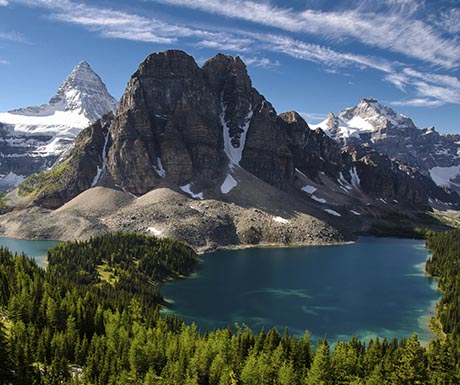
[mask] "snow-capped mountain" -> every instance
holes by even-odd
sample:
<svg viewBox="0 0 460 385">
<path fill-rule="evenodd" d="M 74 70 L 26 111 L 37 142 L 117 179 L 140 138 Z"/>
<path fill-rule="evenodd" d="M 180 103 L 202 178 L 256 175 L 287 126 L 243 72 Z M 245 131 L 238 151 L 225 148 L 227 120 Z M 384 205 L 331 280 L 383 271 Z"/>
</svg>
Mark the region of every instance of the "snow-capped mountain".
<svg viewBox="0 0 460 385">
<path fill-rule="evenodd" d="M 6 190 L 25 177 L 42 169 L 53 165 L 73 144 L 76 136 L 81 130 L 101 117 L 116 108 L 117 102 L 109 93 L 101 78 L 93 71 L 87 62 L 82 61 L 73 70 L 60 86 L 48 104 L 17 109 L 0 114 L 0 174 L 2 178 L 0 182 L 0 190 Z"/>
<path fill-rule="evenodd" d="M 335 139 L 345 146 L 352 146 L 358 144 L 369 146 L 379 152 L 402 161 L 417 169 L 423 173 L 432 177 L 436 184 L 450 187 L 458 190 L 460 186 L 460 135 L 440 134 L 432 127 L 423 129 L 417 128 L 411 119 L 380 103 L 374 98 L 365 98 L 360 101 L 358 105 L 344 109 L 337 116 L 330 112 L 324 121 L 316 125 L 309 125 L 314 128 L 320 127 L 331 137 Z"/>
</svg>

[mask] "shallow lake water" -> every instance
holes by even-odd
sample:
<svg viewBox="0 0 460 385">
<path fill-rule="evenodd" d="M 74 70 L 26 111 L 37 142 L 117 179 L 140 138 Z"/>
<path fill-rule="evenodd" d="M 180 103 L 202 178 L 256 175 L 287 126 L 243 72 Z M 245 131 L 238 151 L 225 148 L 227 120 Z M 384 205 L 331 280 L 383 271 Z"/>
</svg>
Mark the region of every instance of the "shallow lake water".
<svg viewBox="0 0 460 385">
<path fill-rule="evenodd" d="M 0 237 L 0 246 L 6 247 L 10 249 L 13 253 L 24 253 L 29 256 L 34 258 L 38 265 L 42 267 L 46 267 L 46 262 L 47 250 L 52 247 L 56 245 L 59 241 L 39 240 L 25 240 L 10 238 Z"/>
</svg>

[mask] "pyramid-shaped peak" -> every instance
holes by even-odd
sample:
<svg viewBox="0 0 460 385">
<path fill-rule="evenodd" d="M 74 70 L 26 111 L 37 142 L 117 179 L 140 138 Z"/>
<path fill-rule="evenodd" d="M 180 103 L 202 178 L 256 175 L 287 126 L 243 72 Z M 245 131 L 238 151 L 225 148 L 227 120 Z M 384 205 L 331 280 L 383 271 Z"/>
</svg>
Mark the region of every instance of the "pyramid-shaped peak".
<svg viewBox="0 0 460 385">
<path fill-rule="evenodd" d="M 102 84 L 102 80 L 94 71 L 86 61 L 82 61 L 76 65 L 68 76 L 61 85 L 62 88 L 65 84 L 71 82 L 71 83 L 78 82 L 89 83 Z"/>
<path fill-rule="evenodd" d="M 91 121 L 95 121 L 106 113 L 115 109 L 117 104 L 116 100 L 109 94 L 105 85 L 99 76 L 97 75 L 86 61 L 80 61 L 73 69 L 64 81 L 60 85 L 55 96 L 50 99 L 49 104 L 54 106 L 55 110 L 73 111 L 77 111 L 85 116 Z"/>
</svg>

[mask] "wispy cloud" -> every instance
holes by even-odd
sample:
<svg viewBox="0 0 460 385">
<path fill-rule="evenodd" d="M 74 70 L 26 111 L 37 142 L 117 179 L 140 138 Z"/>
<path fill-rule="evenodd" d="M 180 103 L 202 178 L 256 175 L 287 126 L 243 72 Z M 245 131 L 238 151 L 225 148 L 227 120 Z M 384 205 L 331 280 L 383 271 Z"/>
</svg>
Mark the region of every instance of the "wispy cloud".
<svg viewBox="0 0 460 385">
<path fill-rule="evenodd" d="M 363 7 L 352 11 L 328 12 L 306 9 L 299 12 L 286 8 L 274 7 L 265 1 L 241 0 L 149 0 L 178 6 L 191 8 L 274 27 L 280 33 L 254 32 L 253 28 L 245 29 L 230 29 L 225 32 L 211 26 L 200 27 L 169 23 L 154 17 L 130 13 L 115 9 L 99 7 L 71 0 L 8 0 L 25 5 L 46 9 L 51 19 L 60 22 L 74 24 L 107 38 L 122 39 L 168 45 L 186 44 L 200 48 L 209 48 L 243 55 L 248 65 L 268 68 L 278 66 L 279 62 L 266 57 L 271 53 L 281 54 L 302 60 L 321 64 L 325 70 L 336 72 L 343 69 L 371 69 L 381 72 L 386 80 L 407 94 L 407 100 L 396 101 L 399 105 L 434 106 L 450 103 L 460 104 L 460 87 L 458 78 L 439 73 L 439 66 L 454 68 L 460 65 L 460 51 L 458 47 L 458 38 L 443 38 L 434 28 L 416 18 L 419 8 L 424 6 L 423 1 L 407 0 L 387 0 L 383 3 L 387 13 L 378 14 L 368 7 L 376 2 L 362 1 Z M 349 39 L 391 51 L 403 53 L 435 65 L 432 72 L 419 72 L 400 62 L 391 61 L 379 56 L 380 50 L 374 50 L 375 55 L 365 55 L 332 48 L 333 39 Z M 304 33 L 326 37 L 324 45 L 310 43 L 299 37 Z M 20 33 L 0 33 L 0 40 L 25 41 Z M 446 28 L 455 31 L 458 12 L 454 10 L 447 18 Z M 406 10 L 411 20 L 404 19 L 402 9 Z"/>
<path fill-rule="evenodd" d="M 385 80 L 386 80 L 394 85 L 399 89 L 402 91 L 405 91 L 405 89 L 407 82 L 407 78 L 405 75 L 397 73 L 392 73 L 385 76 Z"/>
<path fill-rule="evenodd" d="M 326 117 L 327 114 L 320 113 L 314 112 L 309 112 L 299 111 L 299 113 L 307 122 L 312 123 L 317 123 L 323 121 Z"/>
<path fill-rule="evenodd" d="M 273 6 L 266 2 L 245 0 L 150 0 L 156 2 L 194 9 L 276 28 L 291 32 L 312 34 L 331 39 L 351 39 L 370 46 L 395 52 L 410 57 L 447 68 L 455 68 L 460 66 L 460 53 L 458 49 L 458 41 L 453 37 L 444 37 L 428 23 L 413 16 L 418 6 L 414 1 L 395 0 L 387 2 L 386 12 L 374 12 L 360 9 L 352 10 L 326 12 L 307 8 L 301 11 Z M 402 7 L 410 12 L 401 12 Z M 397 5 L 398 12 L 394 10 Z"/>
<path fill-rule="evenodd" d="M 454 8 L 449 10 L 441 12 L 439 16 L 431 18 L 435 25 L 441 29 L 449 33 L 454 34 L 458 34 L 460 31 L 460 8 Z"/>
<path fill-rule="evenodd" d="M 100 33 L 104 37 L 163 44 L 173 44 L 178 41 L 178 38 L 193 37 L 199 37 L 209 39 L 220 37 L 218 33 L 212 33 L 207 31 L 174 24 L 166 23 L 156 18 L 151 18 L 112 9 L 92 6 L 67 0 L 13 0 L 19 3 L 35 7 L 40 7 L 48 9 L 51 13 L 50 17 L 55 20 L 68 23 L 79 25 L 91 31 Z"/>
<path fill-rule="evenodd" d="M 0 57 L 0 65 L 10 64 L 9 61 L 8 61 L 4 59 L 1 59 Z"/>
<path fill-rule="evenodd" d="M 262 46 L 263 50 L 271 51 L 279 53 L 283 53 L 292 57 L 302 59 L 308 61 L 325 64 L 334 67 L 343 67 L 356 66 L 362 68 L 371 68 L 386 72 L 393 72 L 393 65 L 387 60 L 370 56 L 358 55 L 351 53 L 336 51 L 330 48 L 297 40 L 284 35 L 264 34 L 254 34 L 254 36 Z"/>
<path fill-rule="evenodd" d="M 17 32 L 0 32 L 0 40 L 15 42 L 23 43 L 27 43 L 27 39 L 21 34 Z"/>
<path fill-rule="evenodd" d="M 7 6 L 8 5 L 8 1 L 6 0 L 0 0 L 0 6 Z"/>
<path fill-rule="evenodd" d="M 277 60 L 274 61 L 268 58 L 264 57 L 260 57 L 242 56 L 242 59 L 247 65 L 256 67 L 267 68 L 271 68 L 280 66 L 280 62 Z"/>
<path fill-rule="evenodd" d="M 399 73 L 388 75 L 385 79 L 398 87 L 405 90 L 409 90 L 413 89 L 417 97 L 409 99 L 393 102 L 394 105 L 425 106 L 434 107 L 446 104 L 460 104 L 460 79 L 453 76 L 436 74 L 417 71 L 411 68 L 405 68 Z"/>
<path fill-rule="evenodd" d="M 198 47 L 210 48 L 239 53 L 267 51 L 281 53 L 304 60 L 319 63 L 336 68 L 354 66 L 362 68 L 372 68 L 387 72 L 392 72 L 392 65 L 384 59 L 344 52 L 339 52 L 330 48 L 293 39 L 285 35 L 253 33 L 248 31 L 224 32 L 195 28 L 182 25 L 169 24 L 157 19 L 105 8 L 90 6 L 68 0 L 13 0 L 30 6 L 46 8 L 50 11 L 52 19 L 78 25 L 109 38 L 115 38 L 171 45 L 177 43 L 181 39 L 196 39 L 194 45 Z M 268 66 L 272 64 L 266 60 L 260 60 L 253 65 Z M 265 7 L 261 4 L 251 4 L 255 11 Z M 195 4 L 202 3 L 201 0 L 191 0 Z M 214 0 L 211 0 L 210 5 L 215 5 Z M 290 14 L 282 11 L 281 14 L 286 13 L 286 18 Z"/>
<path fill-rule="evenodd" d="M 210 34 L 209 38 L 199 41 L 194 45 L 201 48 L 209 48 L 226 51 L 239 52 L 245 52 L 250 50 L 250 48 L 254 42 L 252 39 L 244 38 L 239 38 L 235 36 L 228 34 L 222 33 L 217 39 L 217 34 Z"/>
<path fill-rule="evenodd" d="M 412 99 L 409 99 L 391 102 L 389 103 L 395 106 L 401 106 L 420 107 L 436 107 L 440 106 L 444 104 L 442 101 L 429 99 L 427 98 L 416 98 Z"/>
</svg>

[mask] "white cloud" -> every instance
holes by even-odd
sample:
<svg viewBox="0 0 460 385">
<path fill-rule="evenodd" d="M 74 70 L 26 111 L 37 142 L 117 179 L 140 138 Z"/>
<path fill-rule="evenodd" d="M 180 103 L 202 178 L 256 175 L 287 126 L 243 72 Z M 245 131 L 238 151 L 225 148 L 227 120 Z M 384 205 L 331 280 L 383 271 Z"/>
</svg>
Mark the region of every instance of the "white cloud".
<svg viewBox="0 0 460 385">
<path fill-rule="evenodd" d="M 234 36 L 227 34 L 221 34 L 217 37 L 218 34 L 212 34 L 211 38 L 198 41 L 195 45 L 201 48 L 210 48 L 218 50 L 238 52 L 245 52 L 249 50 L 249 47 L 255 42 L 251 39 L 245 38 L 238 38 Z"/>
<path fill-rule="evenodd" d="M 413 98 L 415 99 L 410 99 L 390 102 L 390 104 L 394 105 L 395 106 L 401 106 L 420 107 L 436 107 L 440 106 L 444 104 L 442 101 L 438 100 L 434 100 L 426 98 Z"/>
<path fill-rule="evenodd" d="M 433 22 L 436 26 L 451 34 L 458 34 L 460 31 L 460 8 L 454 8 L 449 10 L 441 12 L 438 18 L 432 17 Z"/>
<path fill-rule="evenodd" d="M 6 0 L 0 0 L 0 6 L 7 6 L 8 5 L 8 1 Z"/>
<path fill-rule="evenodd" d="M 316 44 L 306 43 L 302 41 L 293 39 L 287 36 L 268 34 L 270 35 L 260 34 L 254 34 L 253 36 L 258 40 L 264 50 L 287 54 L 289 56 L 308 61 L 325 64 L 334 67 L 344 67 L 355 66 L 361 68 L 371 68 L 386 72 L 390 72 L 394 70 L 392 64 L 384 59 L 344 52 L 340 52 Z"/>
<path fill-rule="evenodd" d="M 385 76 L 385 79 L 394 85 L 399 89 L 402 91 L 405 91 L 406 84 L 407 82 L 407 78 L 405 75 L 397 73 L 392 73 Z"/>
<path fill-rule="evenodd" d="M 425 0 L 385 0 L 385 4 L 394 12 L 400 12 L 405 14 L 406 15 L 410 14 L 411 15 L 416 13 L 420 8 L 424 8 L 425 4 Z"/>
<path fill-rule="evenodd" d="M 10 64 L 9 61 L 8 61 L 4 59 L 0 59 L 0 65 L 9 64 Z"/>
<path fill-rule="evenodd" d="M 150 18 L 112 9 L 91 6 L 67 0 L 13 0 L 19 3 L 35 7 L 42 7 L 50 10 L 52 19 L 68 23 L 79 25 L 91 31 L 100 33 L 104 37 L 163 44 L 174 44 L 179 38 L 192 37 L 199 37 L 209 39 L 215 38 L 217 40 L 222 34 L 167 23 L 155 18 Z"/>
<path fill-rule="evenodd" d="M 53 20 L 74 24 L 107 38 L 123 39 L 169 45 L 180 43 L 245 55 L 245 60 L 248 65 L 263 67 L 278 67 L 279 63 L 268 58 L 263 55 L 272 52 L 303 60 L 321 64 L 325 70 L 334 71 L 345 68 L 373 69 L 384 73 L 384 79 L 408 94 L 408 99 L 394 102 L 406 105 L 421 106 L 436 106 L 449 103 L 460 104 L 460 81 L 453 76 L 414 70 L 401 63 L 387 60 L 381 57 L 338 51 L 326 46 L 295 39 L 287 34 L 265 33 L 256 33 L 241 29 L 224 32 L 209 27 L 203 28 L 168 23 L 157 18 L 106 8 L 92 6 L 70 0 L 10 0 L 24 5 L 43 8 L 49 11 Z M 414 0 L 386 0 L 387 13 L 380 14 L 364 11 L 366 8 L 340 12 L 325 12 L 307 9 L 302 12 L 295 12 L 291 9 L 274 7 L 268 3 L 248 0 L 150 0 L 159 2 L 198 9 L 232 18 L 239 18 L 289 31 L 309 33 L 337 39 L 351 38 L 366 44 L 406 54 L 439 66 L 451 67 L 460 66 L 460 53 L 457 40 L 442 38 L 434 29 L 418 19 L 406 20 L 394 10 L 404 7 L 411 10 L 409 15 L 415 15 L 421 3 Z M 24 37 L 17 33 L 0 33 L 0 40 L 25 41 Z M 455 20 L 458 14 L 454 10 L 449 20 Z M 453 21 L 448 28 L 452 30 L 456 27 Z"/>
<path fill-rule="evenodd" d="M 307 112 L 299 111 L 298 113 L 309 123 L 314 123 L 312 124 L 318 123 L 322 121 L 326 118 L 327 114 L 312 112 Z"/>
<path fill-rule="evenodd" d="M 385 79 L 397 86 L 405 90 L 413 89 L 417 97 L 415 98 L 393 102 L 394 105 L 425 106 L 433 107 L 448 104 L 460 104 L 460 80 L 453 76 L 421 72 L 415 70 L 411 68 L 404 68 L 401 72 L 388 75 Z"/>
<path fill-rule="evenodd" d="M 332 67 L 341 67 L 356 66 L 360 68 L 372 68 L 386 72 L 392 72 L 392 64 L 383 59 L 343 52 L 337 52 L 330 48 L 293 39 L 287 36 L 271 34 L 258 34 L 242 31 L 231 33 L 218 32 L 179 25 L 169 24 L 154 18 L 150 18 L 111 9 L 90 6 L 68 0 L 14 0 L 20 3 L 36 7 L 42 7 L 51 11 L 51 17 L 59 21 L 79 25 L 91 31 L 100 33 L 104 37 L 173 45 L 182 38 L 193 38 L 198 40 L 194 45 L 198 47 L 209 48 L 240 53 L 249 52 L 256 52 L 263 50 L 286 54 L 292 57 L 323 64 Z M 256 12 L 265 12 L 266 5 L 247 2 L 249 7 Z M 259 59 L 248 64 L 263 66 L 274 66 L 276 62 L 271 63 L 266 59 Z M 290 18 L 289 12 L 280 10 L 280 21 L 289 22 L 282 17 Z M 192 4 L 199 5 L 205 2 L 201 0 L 192 0 Z M 241 12 L 237 6 L 234 10 L 235 14 Z M 214 0 L 210 0 L 210 6 L 215 5 Z"/>
<path fill-rule="evenodd" d="M 391 51 L 447 68 L 454 68 L 460 66 L 460 56 L 457 39 L 444 37 L 429 24 L 413 15 L 418 7 L 415 1 L 396 0 L 387 2 L 389 6 L 384 13 L 380 8 L 379 12 L 364 11 L 359 9 L 352 10 L 324 12 L 319 10 L 305 9 L 299 12 L 288 8 L 275 7 L 266 2 L 246 0 L 150 0 L 156 2 L 200 10 L 206 12 L 243 20 L 292 32 L 312 34 L 331 39 L 351 39 L 367 45 Z"/>
<path fill-rule="evenodd" d="M 264 57 L 258 57 L 242 56 L 242 60 L 244 61 L 246 65 L 251 66 L 265 68 L 271 68 L 280 66 L 280 62 L 276 60 L 274 61 L 268 58 Z"/>
<path fill-rule="evenodd" d="M 27 43 L 27 41 L 25 37 L 21 34 L 17 32 L 0 32 L 0 40 L 10 41 L 12 42 Z"/>
</svg>

